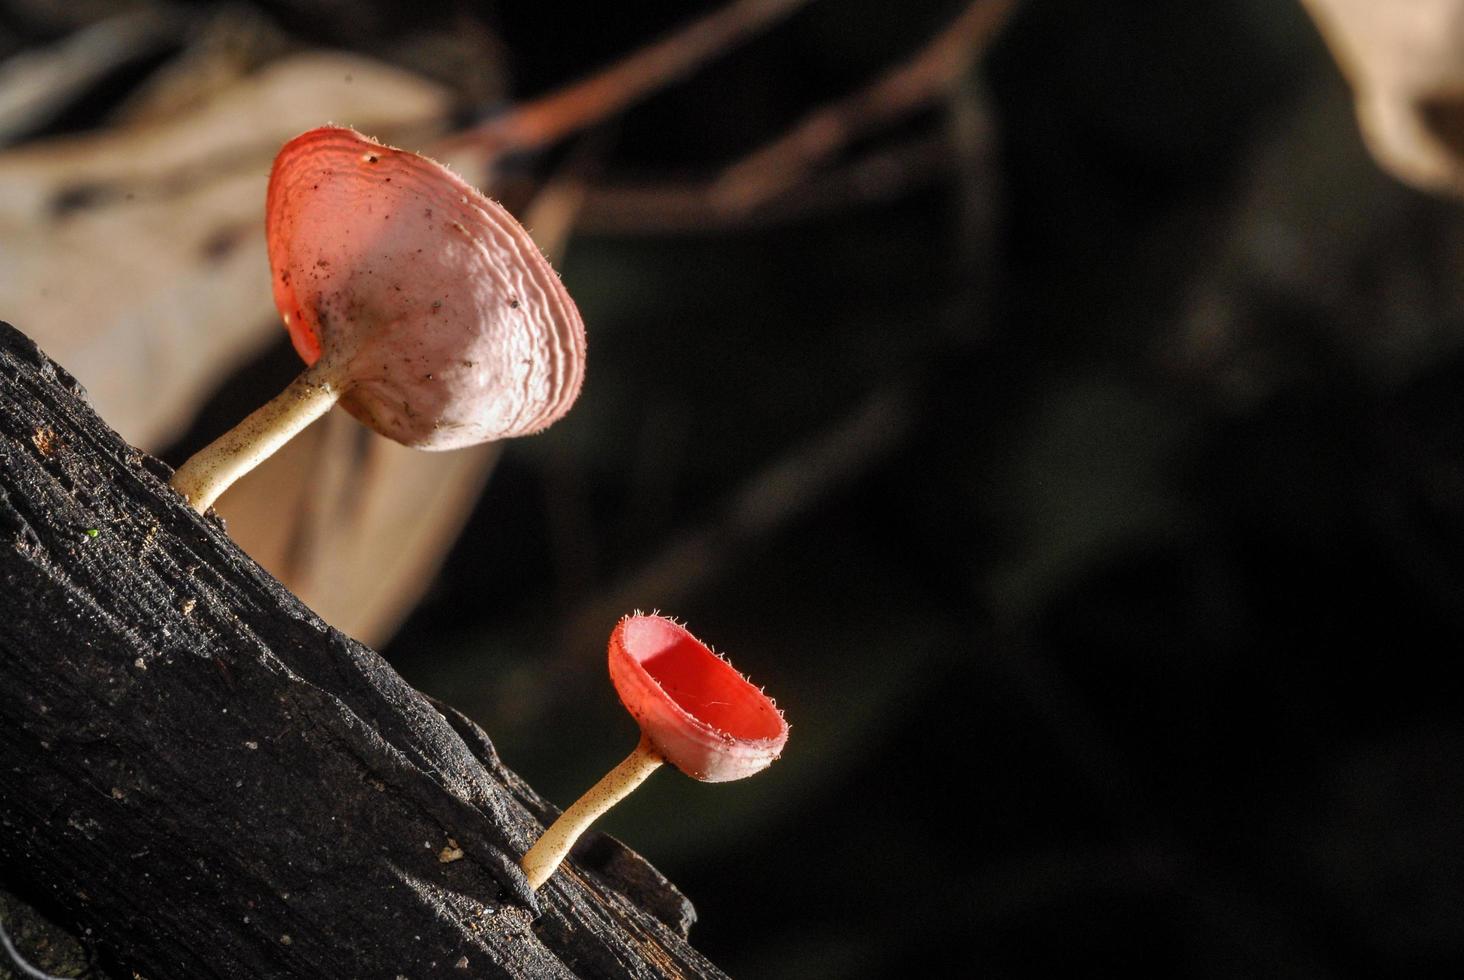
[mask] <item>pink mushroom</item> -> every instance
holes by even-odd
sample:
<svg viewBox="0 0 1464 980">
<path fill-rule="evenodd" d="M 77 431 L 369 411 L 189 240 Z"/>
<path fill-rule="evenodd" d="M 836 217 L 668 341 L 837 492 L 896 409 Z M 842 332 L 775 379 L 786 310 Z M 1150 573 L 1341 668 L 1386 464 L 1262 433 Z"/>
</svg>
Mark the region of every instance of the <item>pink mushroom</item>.
<svg viewBox="0 0 1464 980">
<path fill-rule="evenodd" d="M 524 856 L 520 864 L 535 890 L 547 880 L 590 824 L 641 784 L 665 760 L 699 781 L 718 782 L 743 778 L 763 770 L 778 758 L 790 732 L 786 720 L 770 699 L 680 625 L 663 616 L 638 614 L 622 618 L 609 637 L 609 672 L 620 698 L 641 728 L 642 736 L 634 751 L 562 814 Z"/>
<path fill-rule="evenodd" d="M 297 136 L 282 148 L 272 168 L 267 195 L 266 228 L 275 303 L 307 368 L 287 389 L 185 463 L 171 482 L 199 512 L 206 511 L 224 490 L 336 403 L 383 436 L 414 447 L 440 451 L 540 431 L 565 414 L 577 397 L 585 368 L 584 328 L 575 304 L 527 232 L 508 212 L 439 164 L 416 154 L 380 144 L 350 129 L 323 126 Z"/>
</svg>

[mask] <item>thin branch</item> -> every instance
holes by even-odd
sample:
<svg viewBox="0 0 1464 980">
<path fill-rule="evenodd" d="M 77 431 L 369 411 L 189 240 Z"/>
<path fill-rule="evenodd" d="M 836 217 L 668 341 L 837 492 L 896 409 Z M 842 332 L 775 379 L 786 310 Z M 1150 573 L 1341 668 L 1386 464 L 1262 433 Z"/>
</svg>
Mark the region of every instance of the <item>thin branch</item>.
<svg viewBox="0 0 1464 980">
<path fill-rule="evenodd" d="M 861 135 L 895 121 L 944 95 L 982 54 L 1015 7 L 1015 0 L 977 0 L 913 57 L 855 94 L 815 111 L 786 134 L 725 169 L 714 189 L 715 200 L 723 210 L 736 213 L 747 211 L 800 183 L 808 172 L 825 163 Z"/>
<path fill-rule="evenodd" d="M 496 157 L 510 150 L 523 151 L 543 147 L 593 123 L 599 122 L 693 71 L 742 40 L 807 4 L 810 0 L 736 0 L 725 7 L 644 48 L 600 72 L 541 97 L 512 108 L 482 124 L 447 138 L 446 145 L 477 144 Z"/>
<path fill-rule="evenodd" d="M 581 233 L 637 235 L 703 234 L 709 231 L 772 226 L 810 216 L 892 200 L 949 173 L 958 160 L 951 152 L 948 138 L 944 134 L 918 137 L 869 153 L 845 165 L 792 185 L 776 196 L 754 203 L 729 205 L 717 195 L 714 182 L 600 184 L 589 189 L 576 230 Z"/>
<path fill-rule="evenodd" d="M 578 229 L 609 234 L 673 234 L 768 225 L 858 204 L 888 200 L 948 172 L 974 151 L 963 140 L 962 153 L 952 153 L 950 126 L 940 136 L 922 136 L 870 152 L 837 169 L 814 173 L 856 138 L 940 98 L 949 96 L 1015 8 L 1015 0 L 983 0 L 973 4 L 914 56 L 860 92 L 810 115 L 790 132 L 742 157 L 710 181 L 604 184 L 591 188 Z"/>
<path fill-rule="evenodd" d="M 808 4 L 812 0 L 735 0 L 727 6 L 631 54 L 595 74 L 543 96 L 514 106 L 480 125 L 453 133 L 441 134 L 442 120 L 436 116 L 415 121 L 400 121 L 389 135 L 403 146 L 420 146 L 437 157 L 448 157 L 466 173 L 476 174 L 490 170 L 494 162 L 506 155 L 540 148 L 605 119 L 685 76 L 748 37 Z M 271 141 L 255 145 L 230 146 L 164 172 L 105 181 L 87 188 L 93 199 L 110 200 L 144 197 L 172 198 L 225 174 L 255 171 L 279 149 Z"/>
</svg>

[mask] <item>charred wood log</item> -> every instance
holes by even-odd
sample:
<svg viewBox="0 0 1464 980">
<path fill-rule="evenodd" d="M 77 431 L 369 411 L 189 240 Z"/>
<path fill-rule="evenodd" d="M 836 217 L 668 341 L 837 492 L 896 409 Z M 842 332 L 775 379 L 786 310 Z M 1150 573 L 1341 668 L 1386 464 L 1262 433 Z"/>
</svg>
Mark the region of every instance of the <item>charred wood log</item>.
<svg viewBox="0 0 1464 980">
<path fill-rule="evenodd" d="M 108 960 L 148 978 L 268 977 L 721 976 L 685 939 L 694 914 L 682 895 L 642 859 L 607 836 L 590 835 L 567 868 L 536 894 L 529 892 L 516 862 L 555 811 L 500 762 L 487 736 L 468 719 L 412 690 L 378 654 L 332 629 L 235 547 L 217 521 L 199 519 L 167 485 L 168 467 L 125 443 L 91 411 L 82 388 L 16 329 L 0 322 L 0 882 L 87 937 Z"/>
</svg>

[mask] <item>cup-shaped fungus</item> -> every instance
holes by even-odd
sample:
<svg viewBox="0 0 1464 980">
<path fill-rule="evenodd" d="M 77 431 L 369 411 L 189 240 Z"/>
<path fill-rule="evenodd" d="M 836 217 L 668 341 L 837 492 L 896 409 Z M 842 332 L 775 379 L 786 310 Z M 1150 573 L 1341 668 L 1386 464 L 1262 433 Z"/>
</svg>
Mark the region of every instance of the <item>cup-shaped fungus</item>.
<svg viewBox="0 0 1464 980">
<path fill-rule="evenodd" d="M 622 619 L 609 637 L 609 671 L 619 696 L 641 728 L 642 736 L 634 751 L 558 817 L 520 861 L 531 886 L 537 889 L 548 879 L 589 825 L 643 782 L 663 762 L 669 762 L 697 780 L 717 782 L 743 778 L 761 771 L 778 758 L 790 731 L 782 714 L 766 695 L 680 625 L 664 616 L 635 614 Z"/>
<path fill-rule="evenodd" d="M 275 302 L 306 369 L 287 389 L 185 463 L 171 483 L 202 513 L 224 490 L 337 402 L 372 430 L 409 446 L 440 451 L 540 431 L 565 414 L 578 395 L 584 373 L 585 341 L 582 321 L 573 300 L 527 232 L 507 211 L 441 165 L 417 154 L 385 146 L 349 129 L 325 126 L 294 137 L 274 160 L 267 193 L 266 231 Z"/>
</svg>

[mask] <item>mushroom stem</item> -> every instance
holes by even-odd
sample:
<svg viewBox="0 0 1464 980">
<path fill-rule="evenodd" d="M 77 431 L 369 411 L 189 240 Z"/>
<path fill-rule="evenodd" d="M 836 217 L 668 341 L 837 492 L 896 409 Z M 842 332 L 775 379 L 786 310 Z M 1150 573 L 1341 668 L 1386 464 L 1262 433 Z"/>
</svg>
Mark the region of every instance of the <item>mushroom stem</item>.
<svg viewBox="0 0 1464 980">
<path fill-rule="evenodd" d="M 537 889 L 546 882 L 584 832 L 597 819 L 636 788 L 664 762 L 663 758 L 647 737 L 643 736 L 633 752 L 585 793 L 556 820 L 522 858 L 520 863 L 532 888 Z"/>
<path fill-rule="evenodd" d="M 174 474 L 170 483 L 198 513 L 203 513 L 238 479 L 274 453 L 287 441 L 330 409 L 343 393 L 322 367 L 322 361 L 302 373 L 278 395 L 250 414 L 232 429 L 191 457 Z"/>
</svg>

